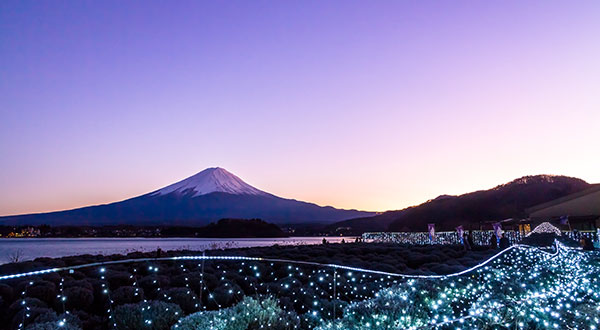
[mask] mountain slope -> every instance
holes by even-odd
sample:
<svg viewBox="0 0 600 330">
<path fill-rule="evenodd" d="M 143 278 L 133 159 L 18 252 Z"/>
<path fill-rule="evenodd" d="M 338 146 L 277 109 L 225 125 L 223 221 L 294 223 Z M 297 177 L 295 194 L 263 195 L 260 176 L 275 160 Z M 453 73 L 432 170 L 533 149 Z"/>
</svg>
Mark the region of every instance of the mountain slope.
<svg viewBox="0 0 600 330">
<path fill-rule="evenodd" d="M 147 194 L 119 202 L 103 205 L 85 207 L 71 210 L 47 213 L 0 217 L 0 224 L 25 224 L 36 225 L 40 224 L 59 225 L 111 225 L 120 224 L 143 225 L 204 225 L 223 218 L 259 218 L 273 223 L 286 224 L 308 222 L 328 223 L 358 217 L 371 215 L 374 213 L 351 210 L 342 210 L 294 200 L 281 198 L 252 187 L 236 176 L 221 168 L 210 168 L 184 180 Z"/>
<path fill-rule="evenodd" d="M 443 195 L 419 205 L 396 211 L 389 211 L 373 217 L 366 217 L 348 220 L 333 224 L 329 227 L 351 227 L 354 232 L 369 231 L 427 231 L 427 223 L 436 223 L 436 230 L 452 230 L 459 225 L 477 227 L 480 222 L 501 220 L 512 217 L 526 217 L 525 209 L 558 198 L 586 189 L 590 185 L 581 179 L 562 176 L 537 175 L 535 176 L 526 176 L 488 190 L 478 191 L 457 196 Z"/>
</svg>

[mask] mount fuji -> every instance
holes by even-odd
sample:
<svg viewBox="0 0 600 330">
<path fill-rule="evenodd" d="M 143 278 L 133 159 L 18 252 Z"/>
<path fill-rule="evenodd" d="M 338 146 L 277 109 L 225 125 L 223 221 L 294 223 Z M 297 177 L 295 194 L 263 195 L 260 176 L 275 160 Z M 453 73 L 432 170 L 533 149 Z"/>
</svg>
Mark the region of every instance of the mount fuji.
<svg viewBox="0 0 600 330">
<path fill-rule="evenodd" d="M 172 193 L 176 193 L 180 194 L 184 193 L 191 194 L 195 197 L 212 193 L 219 192 L 237 195 L 246 195 L 269 196 L 269 194 L 253 187 L 246 183 L 238 177 L 222 168 L 217 167 L 213 168 L 209 168 L 183 180 L 163 188 L 150 194 L 154 196 L 159 195 L 167 195 Z"/>
<path fill-rule="evenodd" d="M 188 178 L 152 192 L 119 202 L 55 212 L 0 217 L 0 225 L 36 225 L 47 224 L 52 226 L 71 225 L 174 225 L 197 226 L 205 225 L 223 218 L 259 218 L 266 221 L 281 224 L 314 223 L 329 223 L 354 218 L 374 215 L 374 213 L 354 210 L 346 210 L 289 199 L 282 198 L 258 189 L 248 184 L 238 177 L 222 168 L 216 167 L 206 169 Z"/>
</svg>

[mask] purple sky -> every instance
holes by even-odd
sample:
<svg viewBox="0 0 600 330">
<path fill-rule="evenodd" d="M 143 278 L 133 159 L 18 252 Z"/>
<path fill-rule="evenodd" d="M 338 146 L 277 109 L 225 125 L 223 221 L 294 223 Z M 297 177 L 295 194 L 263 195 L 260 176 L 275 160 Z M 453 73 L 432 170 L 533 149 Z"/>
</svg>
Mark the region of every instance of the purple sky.
<svg viewBox="0 0 600 330">
<path fill-rule="evenodd" d="M 600 2 L 594 1 L 251 1 L 17 1 L 0 1 L 0 215 L 63 209 L 118 200 L 149 192 L 212 166 L 222 166 L 253 185 L 276 195 L 346 208 L 376 210 L 399 209 L 446 193 L 453 194 L 488 188 L 527 174 L 564 174 L 600 183 Z"/>
</svg>

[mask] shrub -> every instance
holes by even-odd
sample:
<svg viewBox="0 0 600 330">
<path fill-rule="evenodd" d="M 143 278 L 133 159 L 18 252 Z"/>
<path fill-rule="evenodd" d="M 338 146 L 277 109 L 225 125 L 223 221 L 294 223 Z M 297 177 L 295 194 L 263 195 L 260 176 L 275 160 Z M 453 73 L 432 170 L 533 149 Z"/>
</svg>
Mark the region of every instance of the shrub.
<svg viewBox="0 0 600 330">
<path fill-rule="evenodd" d="M 237 284 L 228 281 L 224 281 L 221 285 L 214 289 L 212 295 L 212 299 L 208 299 L 208 304 L 211 305 L 215 303 L 221 307 L 227 307 L 232 305 L 240 300 L 240 296 L 241 288 Z"/>
<path fill-rule="evenodd" d="M 28 311 L 24 308 L 18 311 L 12 318 L 11 324 L 13 329 L 18 328 L 22 322 L 24 327 L 31 323 L 40 315 L 53 312 L 54 311 L 48 308 L 38 307 L 29 307 Z"/>
<path fill-rule="evenodd" d="M 0 284 L 0 297 L 1 297 L 7 302 L 12 301 L 12 300 L 14 296 L 14 291 L 12 287 L 8 285 L 1 283 Z"/>
<path fill-rule="evenodd" d="M 171 286 L 176 287 L 185 287 L 187 284 L 193 291 L 197 292 L 199 291 L 201 278 L 199 272 L 187 272 L 187 273 L 175 276 L 171 278 Z"/>
<path fill-rule="evenodd" d="M 422 265 L 428 263 L 437 263 L 441 262 L 441 258 L 439 256 L 431 254 L 424 254 L 417 252 L 412 252 L 414 253 L 410 253 L 406 256 L 407 258 L 407 266 L 414 269 L 418 268 Z"/>
<path fill-rule="evenodd" d="M 35 318 L 34 323 L 41 323 L 54 321 L 58 320 L 58 315 L 53 311 L 47 313 L 41 314 L 37 317 Z"/>
<path fill-rule="evenodd" d="M 37 317 L 33 323 L 26 327 L 26 330 L 35 330 L 66 329 L 73 330 L 77 329 L 81 329 L 81 325 L 79 319 L 71 313 L 58 315 L 54 311 L 41 314 Z"/>
<path fill-rule="evenodd" d="M 41 280 L 33 282 L 33 284 L 26 288 L 26 295 L 29 297 L 37 298 L 47 303 L 52 303 L 55 299 L 57 294 L 56 287 L 54 283 L 47 281 Z"/>
<path fill-rule="evenodd" d="M 276 299 L 270 297 L 260 300 L 255 299 L 251 297 L 245 297 L 242 301 L 233 307 L 228 308 L 218 311 L 198 312 L 180 320 L 172 329 L 195 330 L 232 330 L 245 329 L 249 330 L 258 329 L 287 329 L 298 328 L 299 324 L 299 320 L 296 314 L 292 312 L 287 312 L 280 308 Z"/>
<path fill-rule="evenodd" d="M 143 288 L 145 293 L 147 297 L 154 299 L 154 298 L 161 297 L 160 290 L 162 290 L 169 285 L 169 278 L 165 276 L 159 275 L 149 275 L 142 278 L 138 281 L 139 286 Z"/>
<path fill-rule="evenodd" d="M 103 329 L 107 327 L 106 320 L 105 318 L 99 315 L 94 314 L 78 310 L 80 311 L 71 311 L 70 314 L 76 317 L 80 320 L 80 327 L 83 329 Z"/>
<path fill-rule="evenodd" d="M 42 278 L 43 280 L 55 283 L 61 282 L 60 281 L 62 277 L 57 273 L 53 272 L 51 273 L 50 273 L 42 275 Z"/>
<path fill-rule="evenodd" d="M 64 289 L 63 294 L 66 298 L 65 305 L 67 309 L 75 309 L 86 310 L 90 308 L 94 301 L 94 295 L 93 291 L 87 288 L 81 287 L 71 287 Z"/>
<path fill-rule="evenodd" d="M 147 329 L 156 330 L 167 329 L 176 322 L 181 316 L 182 312 L 178 305 L 159 301 L 151 301 L 137 304 L 127 304 L 118 306 L 114 309 L 113 316 L 118 329 L 128 330 Z"/>
<path fill-rule="evenodd" d="M 444 275 L 445 274 L 450 274 L 459 272 L 464 269 L 464 267 L 457 265 L 436 264 L 430 264 L 426 265 L 423 266 L 425 266 L 435 273 Z"/>
<path fill-rule="evenodd" d="M 209 288 L 211 290 L 215 288 L 219 284 L 219 280 L 213 273 L 205 272 L 203 275 L 202 279 L 204 283 L 205 287 Z"/>
<path fill-rule="evenodd" d="M 533 233 L 529 236 L 524 238 L 521 242 L 522 244 L 526 244 L 528 245 L 541 247 L 550 246 L 554 245 L 554 242 L 557 236 L 555 234 L 551 233 Z"/>
<path fill-rule="evenodd" d="M 77 280 L 81 280 L 86 278 L 86 275 L 84 273 L 75 270 L 75 271 L 72 272 L 74 273 L 70 273 L 69 276 L 74 279 Z"/>
<path fill-rule="evenodd" d="M 110 272 L 107 271 L 106 279 L 108 283 L 111 288 L 117 288 L 123 286 L 131 285 L 132 284 L 134 280 L 129 273 L 120 271 L 111 270 Z"/>
<path fill-rule="evenodd" d="M 59 324 L 59 321 L 52 321 L 54 322 L 35 323 L 30 325 L 25 328 L 25 330 L 80 330 L 81 328 L 76 325 L 68 324 L 70 323 Z"/>
<path fill-rule="evenodd" d="M 115 290 L 111 293 L 111 297 L 113 300 L 115 305 L 138 303 L 144 299 L 144 289 L 130 286 L 125 286 L 119 288 Z"/>
<path fill-rule="evenodd" d="M 92 291 L 93 290 L 93 286 L 89 281 L 85 280 L 68 280 L 70 281 L 65 281 L 65 283 L 63 285 L 63 289 L 69 288 L 72 287 L 80 287 L 85 288 Z"/>
<path fill-rule="evenodd" d="M 32 308 L 48 308 L 47 304 L 36 298 L 25 298 L 24 300 L 22 299 L 17 300 L 10 305 L 7 312 L 9 317 L 12 317 L 27 306 L 27 307 Z"/>
<path fill-rule="evenodd" d="M 199 300 L 197 296 L 194 292 L 187 288 L 172 288 L 165 291 L 166 296 L 160 299 L 168 302 L 177 304 L 186 314 L 194 312 L 198 310 L 199 304 Z"/>
<path fill-rule="evenodd" d="M 379 294 L 374 298 L 354 303 L 343 307 L 343 317 L 332 323 L 328 321 L 320 321 L 320 326 L 315 328 L 319 330 L 342 329 L 357 328 L 392 329 L 399 329 L 423 327 L 429 328 L 427 323 L 421 320 L 429 318 L 426 309 L 419 306 L 409 301 L 417 294 L 410 290 L 406 290 L 406 286 L 398 286 L 390 290 L 387 289 L 379 291 Z M 416 286 L 417 291 L 423 290 L 428 292 L 429 286 Z M 406 315 L 410 315 L 415 321 L 405 317 Z"/>
</svg>

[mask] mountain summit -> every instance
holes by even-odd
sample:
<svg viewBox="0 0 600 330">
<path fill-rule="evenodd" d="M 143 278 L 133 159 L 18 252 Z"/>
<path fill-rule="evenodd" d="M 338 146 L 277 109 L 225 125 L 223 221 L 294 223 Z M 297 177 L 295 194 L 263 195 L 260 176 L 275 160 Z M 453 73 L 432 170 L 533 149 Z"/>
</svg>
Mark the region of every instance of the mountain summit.
<svg viewBox="0 0 600 330">
<path fill-rule="evenodd" d="M 225 218 L 249 219 L 256 218 L 273 223 L 282 224 L 307 223 L 329 223 L 354 218 L 374 215 L 374 213 L 354 210 L 346 210 L 278 197 L 253 187 L 223 168 L 216 167 L 206 169 L 190 177 L 147 194 L 111 204 L 92 206 L 57 212 L 0 217 L 0 225 L 35 225 L 46 224 L 54 226 L 69 225 L 170 225 L 201 226 Z"/>
<path fill-rule="evenodd" d="M 183 180 L 153 192 L 151 195 L 164 195 L 172 193 L 189 194 L 193 197 L 204 195 L 216 192 L 243 195 L 262 195 L 267 196 L 269 194 L 251 186 L 238 177 L 224 169 L 219 167 L 215 167 L 206 169 L 194 175 Z"/>
</svg>

